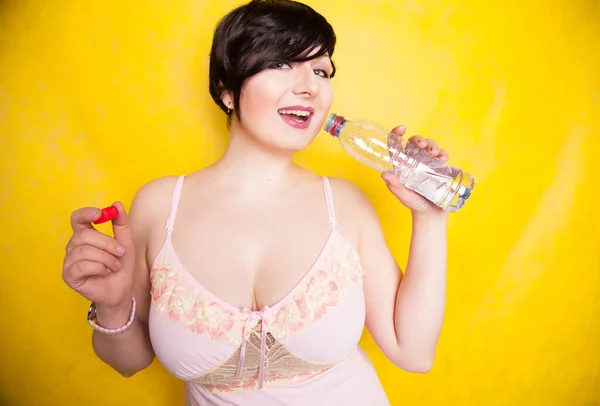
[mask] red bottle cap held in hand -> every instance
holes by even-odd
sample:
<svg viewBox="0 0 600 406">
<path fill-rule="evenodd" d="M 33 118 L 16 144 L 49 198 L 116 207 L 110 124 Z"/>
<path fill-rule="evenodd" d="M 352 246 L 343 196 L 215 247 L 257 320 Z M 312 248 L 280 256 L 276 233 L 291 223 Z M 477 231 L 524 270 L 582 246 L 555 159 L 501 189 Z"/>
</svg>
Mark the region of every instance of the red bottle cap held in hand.
<svg viewBox="0 0 600 406">
<path fill-rule="evenodd" d="M 102 213 L 99 219 L 95 221 L 93 221 L 94 224 L 98 224 L 106 222 L 115 219 L 118 215 L 118 211 L 116 207 L 114 206 L 110 206 L 102 209 Z"/>
</svg>

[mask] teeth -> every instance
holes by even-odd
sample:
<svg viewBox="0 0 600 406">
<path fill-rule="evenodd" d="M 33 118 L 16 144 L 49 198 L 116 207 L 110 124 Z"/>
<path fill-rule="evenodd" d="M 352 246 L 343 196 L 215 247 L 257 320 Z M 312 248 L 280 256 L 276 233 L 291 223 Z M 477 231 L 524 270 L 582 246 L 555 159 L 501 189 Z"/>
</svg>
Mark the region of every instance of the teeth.
<svg viewBox="0 0 600 406">
<path fill-rule="evenodd" d="M 278 112 L 281 114 L 291 114 L 303 117 L 308 117 L 310 114 L 310 112 L 302 110 L 279 110 Z"/>
</svg>

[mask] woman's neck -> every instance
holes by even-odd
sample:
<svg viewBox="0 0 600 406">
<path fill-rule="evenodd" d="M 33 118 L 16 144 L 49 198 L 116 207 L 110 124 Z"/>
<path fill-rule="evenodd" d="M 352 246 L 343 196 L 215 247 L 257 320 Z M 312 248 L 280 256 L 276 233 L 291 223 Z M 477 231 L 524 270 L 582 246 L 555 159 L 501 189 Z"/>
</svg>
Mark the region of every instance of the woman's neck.
<svg viewBox="0 0 600 406">
<path fill-rule="evenodd" d="M 261 144 L 249 136 L 243 133 L 240 128 L 232 129 L 231 136 L 225 152 L 221 158 L 212 166 L 218 177 L 228 183 L 232 182 L 256 193 L 265 192 L 294 184 L 302 169 L 292 162 L 292 153 L 278 151 Z"/>
</svg>

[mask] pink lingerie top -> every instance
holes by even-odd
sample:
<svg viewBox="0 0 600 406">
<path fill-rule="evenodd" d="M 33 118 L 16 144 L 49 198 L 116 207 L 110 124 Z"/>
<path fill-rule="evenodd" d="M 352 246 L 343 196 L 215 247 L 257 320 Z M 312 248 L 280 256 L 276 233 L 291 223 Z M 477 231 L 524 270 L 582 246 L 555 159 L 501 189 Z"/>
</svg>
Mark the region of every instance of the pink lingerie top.
<svg viewBox="0 0 600 406">
<path fill-rule="evenodd" d="M 331 232 L 315 263 L 291 291 L 279 301 L 258 311 L 237 308 L 221 300 L 205 288 L 184 268 L 172 246 L 171 239 L 181 188 L 185 177 L 181 175 L 176 184 L 166 228 L 166 239 L 151 267 L 151 305 L 149 323 L 151 341 L 158 360 L 172 374 L 186 383 L 186 405 L 312 405 L 377 406 L 389 404 L 372 364 L 358 345 L 365 323 L 365 306 L 361 264 L 356 250 L 337 230 L 331 188 L 327 177 L 323 179 Z"/>
</svg>

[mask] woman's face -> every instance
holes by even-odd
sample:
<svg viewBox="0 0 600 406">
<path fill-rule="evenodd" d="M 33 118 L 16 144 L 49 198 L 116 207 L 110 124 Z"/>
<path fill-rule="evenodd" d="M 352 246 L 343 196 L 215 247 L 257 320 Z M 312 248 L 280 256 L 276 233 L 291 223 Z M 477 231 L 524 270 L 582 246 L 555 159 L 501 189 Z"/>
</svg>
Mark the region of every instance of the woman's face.
<svg viewBox="0 0 600 406">
<path fill-rule="evenodd" d="M 329 77 L 332 67 L 329 55 L 303 62 L 281 63 L 264 70 L 248 79 L 241 90 L 240 99 L 241 121 L 237 123 L 244 133 L 262 146 L 279 153 L 294 153 L 307 147 L 321 130 L 333 101 L 333 93 Z"/>
</svg>

